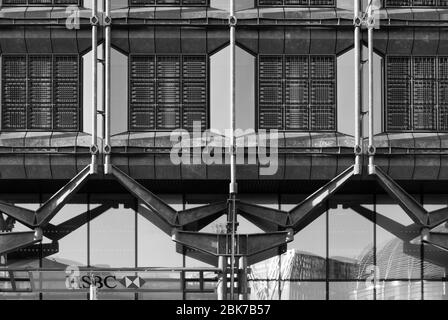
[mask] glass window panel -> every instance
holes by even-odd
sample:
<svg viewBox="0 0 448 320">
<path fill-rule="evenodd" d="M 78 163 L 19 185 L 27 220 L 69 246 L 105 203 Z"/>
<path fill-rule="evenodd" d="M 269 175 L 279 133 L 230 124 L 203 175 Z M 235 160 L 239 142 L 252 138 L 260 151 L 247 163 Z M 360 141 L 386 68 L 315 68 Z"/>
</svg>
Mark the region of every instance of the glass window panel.
<svg viewBox="0 0 448 320">
<path fill-rule="evenodd" d="M 446 279 L 447 276 L 446 271 L 446 267 L 448 264 L 448 253 L 444 250 L 442 250 L 431 245 L 424 245 L 423 250 L 424 250 L 423 257 L 423 271 L 424 279 Z M 424 208 L 430 212 L 447 207 L 447 201 L 445 195 L 433 196 L 429 196 L 425 195 L 424 200 Z"/>
<path fill-rule="evenodd" d="M 135 221 L 136 217 L 135 210 L 129 208 L 129 203 L 126 207 L 121 203 L 116 203 L 119 208 L 112 208 L 94 220 L 90 224 L 90 261 L 91 265 L 105 267 L 135 267 Z M 91 208 L 97 207 L 98 205 L 91 204 Z"/>
<path fill-rule="evenodd" d="M 398 223 L 399 237 L 391 232 L 391 225 L 383 225 L 377 224 L 376 235 L 376 242 L 377 249 L 376 256 L 376 264 L 378 268 L 380 279 L 390 280 L 409 279 L 417 279 L 421 278 L 421 245 L 414 245 L 409 242 L 409 238 L 419 237 L 419 231 L 415 229 L 405 229 L 405 227 L 411 227 L 414 223 L 398 205 L 394 204 L 388 198 L 378 198 L 376 209 L 377 213 L 390 219 L 394 222 Z M 408 240 L 404 241 L 403 238 Z"/>
<path fill-rule="evenodd" d="M 448 284 L 447 282 L 435 281 L 424 281 L 423 285 L 424 287 L 424 300 L 448 300 Z"/>
<path fill-rule="evenodd" d="M 329 299 L 332 300 L 373 300 L 374 296 L 374 291 L 372 287 L 366 285 L 365 281 L 360 281 L 356 282 L 355 281 L 351 282 L 329 282 Z"/>
<path fill-rule="evenodd" d="M 422 289 L 420 281 L 380 281 L 377 286 L 376 291 L 376 300 L 421 300 L 422 296 L 421 293 Z"/>
<path fill-rule="evenodd" d="M 287 276 L 284 271 L 281 278 L 289 277 L 288 279 L 298 280 L 317 279 L 326 279 L 326 213 L 324 213 L 301 231 L 294 235 L 294 240 L 288 244 L 288 252 L 282 255 L 282 263 L 290 263 L 291 267 Z M 304 198 L 300 196 L 282 196 L 281 210 L 285 211 L 289 211 L 295 207 Z"/>
<path fill-rule="evenodd" d="M 138 231 L 137 236 L 138 266 L 143 267 L 181 267 L 183 264 L 182 254 L 176 252 L 176 243 L 172 241 L 171 236 L 165 233 L 156 226 L 151 220 L 159 221 L 152 212 L 148 209 L 147 214 L 142 211 L 138 216 L 138 221 L 137 225 Z M 176 210 L 182 210 L 183 208 L 182 195 L 158 195 Z"/>
<path fill-rule="evenodd" d="M 59 251 L 46 259 L 43 264 L 45 268 L 47 260 L 58 262 L 62 265 L 87 266 L 87 221 L 89 213 L 85 198 L 83 204 L 73 203 L 65 205 L 61 210 L 50 222 L 58 228 L 52 231 L 50 235 L 61 236 L 62 238 L 58 241 L 59 245 Z M 86 219 L 83 224 L 75 225 L 73 219 L 78 217 Z M 52 239 L 48 239 L 43 242 L 50 243 Z"/>
<path fill-rule="evenodd" d="M 286 281 L 282 281 L 281 294 L 281 300 L 326 300 L 326 282 L 318 282 Z"/>
<path fill-rule="evenodd" d="M 374 227 L 373 223 L 360 215 L 352 209 L 345 209 L 339 204 L 337 208 L 329 210 L 329 249 L 329 275 L 330 279 L 361 279 L 365 278 L 364 269 L 370 265 L 373 265 L 373 235 Z M 372 210 L 372 206 L 367 205 L 363 205 L 364 208 Z"/>
<path fill-rule="evenodd" d="M 248 287 L 250 288 L 250 292 L 249 299 L 252 300 L 279 300 L 279 280 L 262 280 L 252 280 L 248 282 Z"/>
</svg>

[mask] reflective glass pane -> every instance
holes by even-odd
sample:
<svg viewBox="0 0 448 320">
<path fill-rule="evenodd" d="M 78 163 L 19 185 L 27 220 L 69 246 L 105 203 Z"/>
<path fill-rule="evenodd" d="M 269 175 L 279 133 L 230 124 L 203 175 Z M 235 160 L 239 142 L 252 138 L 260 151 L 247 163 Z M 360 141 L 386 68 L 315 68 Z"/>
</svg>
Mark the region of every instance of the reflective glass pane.
<svg viewBox="0 0 448 320">
<path fill-rule="evenodd" d="M 377 243 L 376 264 L 377 265 L 380 279 L 390 280 L 409 279 L 417 279 L 421 278 L 422 269 L 421 258 L 421 246 L 409 242 L 420 235 L 419 229 L 400 207 L 387 198 L 378 197 L 376 208 L 377 214 L 377 220 L 376 239 Z"/>
<path fill-rule="evenodd" d="M 367 210 L 366 215 L 373 216 L 372 206 L 368 205 L 357 205 L 353 208 L 344 208 L 339 204 L 337 208 L 329 210 L 329 261 L 329 279 L 344 279 L 351 280 L 362 279 L 366 278 L 365 269 L 372 265 L 374 261 L 373 259 L 374 227 L 373 223 L 366 218 L 360 215 L 357 211 L 363 212 Z"/>
</svg>

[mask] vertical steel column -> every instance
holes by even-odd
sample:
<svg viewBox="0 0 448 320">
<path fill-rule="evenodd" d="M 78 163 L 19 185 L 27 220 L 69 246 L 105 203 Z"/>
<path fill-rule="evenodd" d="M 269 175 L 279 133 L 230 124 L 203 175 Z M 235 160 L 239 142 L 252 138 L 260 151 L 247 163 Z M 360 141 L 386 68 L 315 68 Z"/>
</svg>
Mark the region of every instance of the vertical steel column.
<svg viewBox="0 0 448 320">
<path fill-rule="evenodd" d="M 98 136 L 97 129 L 98 128 L 97 123 L 97 100 L 98 78 L 97 80 L 98 66 L 97 35 L 99 19 L 98 18 L 98 0 L 93 0 L 92 7 L 92 15 L 91 19 L 92 31 L 92 118 L 91 122 L 92 128 L 91 156 L 91 164 L 90 173 L 93 174 L 97 173 L 97 157 L 98 153 L 97 136 Z"/>
<path fill-rule="evenodd" d="M 239 300 L 247 300 L 248 298 L 247 273 L 247 258 L 246 256 L 242 256 L 239 260 L 239 276 L 238 274 L 239 279 L 238 279 L 240 284 L 239 289 Z M 279 286 L 280 288 L 280 283 Z"/>
<path fill-rule="evenodd" d="M 375 21 L 374 20 L 372 4 L 371 1 L 368 8 L 368 19 L 367 23 L 368 31 L 368 61 L 369 65 L 368 69 L 369 83 L 368 102 L 369 140 L 368 153 L 369 157 L 368 168 L 368 174 L 374 174 L 375 172 L 374 161 L 375 149 L 373 137 L 374 137 L 374 131 L 373 127 L 374 115 L 373 111 L 374 105 L 374 92 L 373 63 L 373 30 Z"/>
<path fill-rule="evenodd" d="M 227 257 L 225 256 L 219 256 L 218 261 L 218 267 L 221 271 L 221 272 L 218 277 L 217 294 L 218 300 L 226 300 L 227 296 Z"/>
<path fill-rule="evenodd" d="M 360 124 L 361 118 L 360 114 L 361 100 L 361 96 L 360 65 L 361 43 L 360 39 L 361 35 L 361 28 L 362 20 L 360 16 L 360 9 L 359 0 L 354 0 L 354 67 L 355 76 L 354 74 L 355 87 L 354 89 L 355 101 L 354 105 L 355 123 L 355 159 L 354 174 L 357 175 L 361 173 L 361 159 L 362 149 L 361 134 L 360 130 L 361 126 Z"/>
<path fill-rule="evenodd" d="M 111 101 L 111 19 L 110 15 L 111 5 L 111 0 L 106 0 L 105 3 L 105 69 L 105 77 L 104 81 L 105 83 L 105 123 L 104 122 L 105 130 L 105 139 L 104 152 L 105 156 L 104 165 L 104 174 L 111 174 L 111 167 L 110 154 L 111 150 L 110 141 L 110 135 Z"/>
<path fill-rule="evenodd" d="M 230 202 L 228 216 L 228 230 L 231 234 L 230 270 L 230 299 L 234 301 L 235 287 L 235 267 L 236 263 L 235 259 L 236 243 L 236 239 L 235 235 L 237 227 L 237 216 L 235 205 L 237 189 L 236 176 L 236 145 L 235 140 L 236 118 L 236 81 L 235 56 L 236 50 L 235 46 L 236 28 L 237 20 L 235 16 L 235 0 L 230 0 L 229 17 L 230 41 L 230 121 L 231 125 L 230 132 L 230 144 L 231 160 L 230 167 L 231 173 L 229 189 L 230 199 L 229 197 Z"/>
</svg>

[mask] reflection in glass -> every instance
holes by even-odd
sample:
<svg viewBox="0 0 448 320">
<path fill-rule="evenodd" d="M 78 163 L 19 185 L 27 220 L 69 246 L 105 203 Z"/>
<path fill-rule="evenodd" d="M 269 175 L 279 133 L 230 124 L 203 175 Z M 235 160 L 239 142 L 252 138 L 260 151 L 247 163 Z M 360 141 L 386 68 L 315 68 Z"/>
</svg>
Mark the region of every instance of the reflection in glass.
<svg viewBox="0 0 448 320">
<path fill-rule="evenodd" d="M 171 235 L 164 232 L 153 223 L 160 223 L 160 219 L 150 209 L 146 208 L 146 210 L 140 210 L 137 219 L 137 240 L 138 262 L 138 266 L 143 267 L 179 267 L 183 266 L 183 261 L 182 254 L 176 252 L 176 244 L 171 240 Z M 181 211 L 183 208 L 182 195 L 161 195 L 160 197 L 176 210 Z"/>
<path fill-rule="evenodd" d="M 125 207 L 122 203 L 116 208 L 112 208 L 91 222 L 90 227 L 90 264 L 99 267 L 135 267 L 135 223 L 136 215 L 134 209 L 129 208 L 129 204 Z M 91 205 L 92 208 L 97 206 Z"/>
<path fill-rule="evenodd" d="M 421 293 L 422 289 L 421 285 L 421 281 L 380 281 L 377 286 L 376 291 L 376 300 L 420 300 L 422 296 Z"/>
<path fill-rule="evenodd" d="M 61 211 L 51 220 L 51 224 L 59 227 L 51 233 L 52 235 L 56 234 L 57 237 L 63 237 L 58 241 L 60 250 L 43 261 L 43 266 L 54 268 L 56 263 L 60 263 L 61 270 L 65 268 L 64 266 L 87 266 L 87 223 L 76 225 L 74 223 L 70 223 L 70 220 L 76 217 L 82 217 L 84 214 L 84 218 L 87 222 L 88 208 L 87 204 L 68 204 L 61 209 Z M 50 243 L 52 241 L 47 239 L 46 243 Z"/>
<path fill-rule="evenodd" d="M 332 300 L 373 300 L 374 292 L 373 288 L 364 281 L 354 281 L 350 282 L 329 282 L 329 299 Z"/>
<path fill-rule="evenodd" d="M 377 243 L 376 264 L 378 268 L 380 279 L 388 280 L 411 279 L 420 279 L 422 270 L 421 257 L 421 245 L 410 244 L 410 240 L 419 236 L 419 229 L 414 227 L 414 223 L 398 205 L 392 203 L 387 199 L 383 200 L 379 199 L 376 207 L 377 213 L 393 221 L 384 225 L 377 224 Z M 394 224 L 395 228 L 391 228 Z"/>
<path fill-rule="evenodd" d="M 445 250 L 440 249 L 432 245 L 426 244 L 423 247 L 424 252 L 423 253 L 424 260 L 423 263 L 423 273 L 424 279 L 437 279 L 442 280 L 447 278 L 448 252 Z M 440 195 L 438 196 L 425 196 L 424 201 L 425 204 L 424 207 L 428 212 L 432 212 L 439 209 L 446 208 L 447 204 L 446 197 Z M 446 222 L 437 228 L 448 228 Z M 424 299 L 427 299 L 426 294 Z M 426 286 L 425 291 L 426 293 Z"/>
<path fill-rule="evenodd" d="M 329 279 L 343 279 L 350 280 L 363 279 L 366 277 L 365 270 L 368 266 L 373 265 L 373 223 L 350 208 L 343 208 L 339 205 L 337 208 L 329 210 L 329 268 Z M 371 210 L 371 206 L 364 205 L 363 207 Z"/>
<path fill-rule="evenodd" d="M 301 230 L 294 236 L 294 240 L 288 244 L 288 251 L 281 256 L 282 265 L 288 265 L 290 271 L 288 275 L 282 272 L 282 279 L 294 279 L 292 280 L 326 279 L 326 213 L 323 214 L 302 230 Z M 284 196 L 282 199 L 281 209 L 285 211 L 289 211 L 295 207 L 302 199 L 297 196 Z"/>
<path fill-rule="evenodd" d="M 424 299 L 427 300 L 448 300 L 448 283 L 446 282 L 434 281 L 424 281 L 423 285 L 424 287 Z"/>
<path fill-rule="evenodd" d="M 286 281 L 282 281 L 281 290 L 281 300 L 326 300 L 326 282 L 312 282 Z"/>
</svg>

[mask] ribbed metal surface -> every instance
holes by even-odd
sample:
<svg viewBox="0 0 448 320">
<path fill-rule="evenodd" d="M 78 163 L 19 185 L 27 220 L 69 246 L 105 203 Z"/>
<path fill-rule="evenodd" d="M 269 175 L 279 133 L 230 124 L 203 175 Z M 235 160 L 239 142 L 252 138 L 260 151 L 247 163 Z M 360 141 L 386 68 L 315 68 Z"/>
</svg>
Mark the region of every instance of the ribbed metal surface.
<svg viewBox="0 0 448 320">
<path fill-rule="evenodd" d="M 152 130 L 169 130 L 179 128 L 184 128 L 191 131 L 195 122 L 199 120 L 201 128 L 205 129 L 207 122 L 208 90 L 207 73 L 207 56 L 178 55 L 176 56 L 131 56 L 130 63 L 130 128 L 137 131 Z"/>
<path fill-rule="evenodd" d="M 79 129 L 79 61 L 77 56 L 28 55 L 30 56 L 4 56 L 2 62 L 2 98 L 3 102 L 2 117 L 2 129 L 7 130 L 62 130 L 75 131 Z"/>
<path fill-rule="evenodd" d="M 262 55 L 259 58 L 259 95 L 258 100 L 259 112 L 259 128 L 264 129 L 297 130 L 307 131 L 312 130 L 335 130 L 335 103 L 336 99 L 335 80 L 336 73 L 334 56 L 296 56 L 288 55 L 284 56 Z"/>
</svg>

